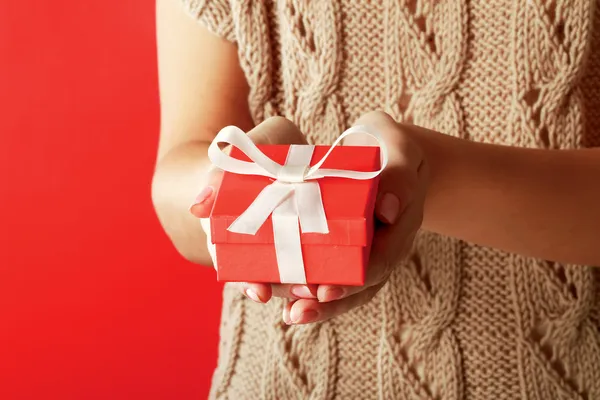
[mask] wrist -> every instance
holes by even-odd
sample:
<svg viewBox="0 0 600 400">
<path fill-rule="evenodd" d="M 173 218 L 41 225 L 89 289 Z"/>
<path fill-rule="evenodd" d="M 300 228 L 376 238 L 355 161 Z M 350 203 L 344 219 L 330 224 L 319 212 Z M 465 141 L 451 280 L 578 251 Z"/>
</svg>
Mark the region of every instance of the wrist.
<svg viewBox="0 0 600 400">
<path fill-rule="evenodd" d="M 422 229 L 440 233 L 440 223 L 451 211 L 452 204 L 448 200 L 453 198 L 454 194 L 460 187 L 464 169 L 462 165 L 468 152 L 467 141 L 434 131 L 412 125 L 407 131 L 412 140 L 418 145 L 422 152 L 423 161 L 427 166 L 429 172 L 427 194 L 425 200 Z"/>
</svg>

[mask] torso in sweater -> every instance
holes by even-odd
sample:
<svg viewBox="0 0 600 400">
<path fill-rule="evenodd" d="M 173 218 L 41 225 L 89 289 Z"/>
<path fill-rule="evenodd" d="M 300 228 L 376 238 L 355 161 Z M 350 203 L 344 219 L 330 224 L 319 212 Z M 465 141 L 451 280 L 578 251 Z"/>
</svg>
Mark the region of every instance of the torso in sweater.
<svg viewBox="0 0 600 400">
<path fill-rule="evenodd" d="M 470 140 L 540 148 L 570 148 L 600 146 L 600 55 L 600 11 L 592 0 L 438 0 L 317 0 L 184 0 L 191 14 L 214 32 L 238 43 L 240 61 L 251 88 L 249 104 L 256 123 L 272 115 L 283 115 L 296 122 L 313 143 L 329 143 L 364 112 L 382 108 L 399 121 L 413 123 Z M 527 258 L 428 233 L 421 233 L 408 260 L 400 263 L 385 287 L 369 304 L 333 320 L 309 326 L 287 327 L 281 320 L 282 302 L 275 299 L 266 305 L 250 303 L 233 290 L 225 288 L 219 364 L 213 379 L 212 397 L 235 399 L 518 399 L 600 399 L 600 272 L 592 267 L 567 265 Z"/>
</svg>

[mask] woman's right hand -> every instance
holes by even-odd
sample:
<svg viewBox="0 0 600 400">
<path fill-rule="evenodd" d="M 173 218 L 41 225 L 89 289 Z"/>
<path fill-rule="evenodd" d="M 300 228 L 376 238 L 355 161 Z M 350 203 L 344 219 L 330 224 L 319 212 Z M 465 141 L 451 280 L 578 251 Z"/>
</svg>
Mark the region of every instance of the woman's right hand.
<svg viewBox="0 0 600 400">
<path fill-rule="evenodd" d="M 261 303 L 267 303 L 272 296 L 296 299 L 315 299 L 317 294 L 317 285 L 300 285 L 240 282 L 235 284 L 240 292 L 252 300 Z M 255 144 L 307 144 L 304 136 L 294 123 L 283 117 L 273 117 L 266 120 L 247 133 Z M 208 219 L 222 180 L 223 171 L 212 167 L 208 172 L 209 176 L 207 180 L 208 184 L 201 190 L 190 209 L 191 214 L 202 220 Z M 214 245 L 210 242 L 206 244 L 210 248 Z"/>
</svg>

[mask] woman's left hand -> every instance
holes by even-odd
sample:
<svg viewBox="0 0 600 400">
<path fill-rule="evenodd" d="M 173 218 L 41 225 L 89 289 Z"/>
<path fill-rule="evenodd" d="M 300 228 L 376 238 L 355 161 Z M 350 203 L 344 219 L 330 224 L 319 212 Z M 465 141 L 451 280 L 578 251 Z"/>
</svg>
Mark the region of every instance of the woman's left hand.
<svg viewBox="0 0 600 400">
<path fill-rule="evenodd" d="M 305 299 L 291 300 L 283 310 L 283 320 L 288 324 L 306 324 L 330 319 L 369 302 L 384 285 L 397 264 L 411 249 L 414 238 L 422 223 L 425 198 L 429 183 L 429 169 L 420 147 L 411 138 L 409 132 L 413 132 L 411 126 L 399 124 L 385 112 L 372 112 L 361 117 L 357 124 L 373 126 L 383 137 L 388 148 L 389 162 L 381 177 L 375 210 L 377 219 L 381 222 L 375 232 L 365 286 L 357 286 L 319 285 L 317 292 L 317 299 Z M 343 145 L 376 145 L 373 141 L 362 136 L 356 135 L 347 138 Z"/>
</svg>

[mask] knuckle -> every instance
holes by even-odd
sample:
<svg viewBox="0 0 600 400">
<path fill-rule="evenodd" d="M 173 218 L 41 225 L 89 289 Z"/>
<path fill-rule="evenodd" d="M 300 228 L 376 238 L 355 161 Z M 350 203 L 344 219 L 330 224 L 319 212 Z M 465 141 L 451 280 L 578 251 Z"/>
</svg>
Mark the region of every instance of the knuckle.
<svg viewBox="0 0 600 400">
<path fill-rule="evenodd" d="M 278 122 L 284 123 L 288 123 L 292 124 L 292 121 L 285 117 L 280 115 L 274 115 L 276 116 L 271 116 L 266 119 L 265 120 L 265 121 Z"/>
<path fill-rule="evenodd" d="M 390 115 L 383 111 L 379 110 L 375 110 L 362 115 L 356 122 L 356 125 L 362 125 L 360 124 L 370 125 L 376 127 L 380 130 L 379 134 L 380 133 L 386 141 L 394 140 L 397 135 L 398 128 L 398 124 Z"/>
<path fill-rule="evenodd" d="M 295 124 L 290 120 L 282 116 L 271 116 L 263 121 L 260 125 L 288 125 L 295 126 Z"/>
<path fill-rule="evenodd" d="M 396 122 L 393 117 L 392 117 L 387 113 L 381 110 L 375 110 L 368 112 L 361 117 L 361 121 L 363 119 L 366 121 L 364 122 L 371 121 L 373 122 L 378 121 L 392 122 L 396 123 Z"/>
<path fill-rule="evenodd" d="M 257 126 L 251 133 L 260 137 L 262 142 L 274 144 L 283 143 L 301 143 L 305 141 L 304 136 L 300 130 L 294 122 L 282 116 L 274 116 L 267 119 Z"/>
<path fill-rule="evenodd" d="M 288 119 L 282 116 L 274 116 L 267 118 L 262 124 L 258 125 L 262 127 L 274 128 L 288 132 L 299 132 L 299 130 L 295 123 Z"/>
</svg>

